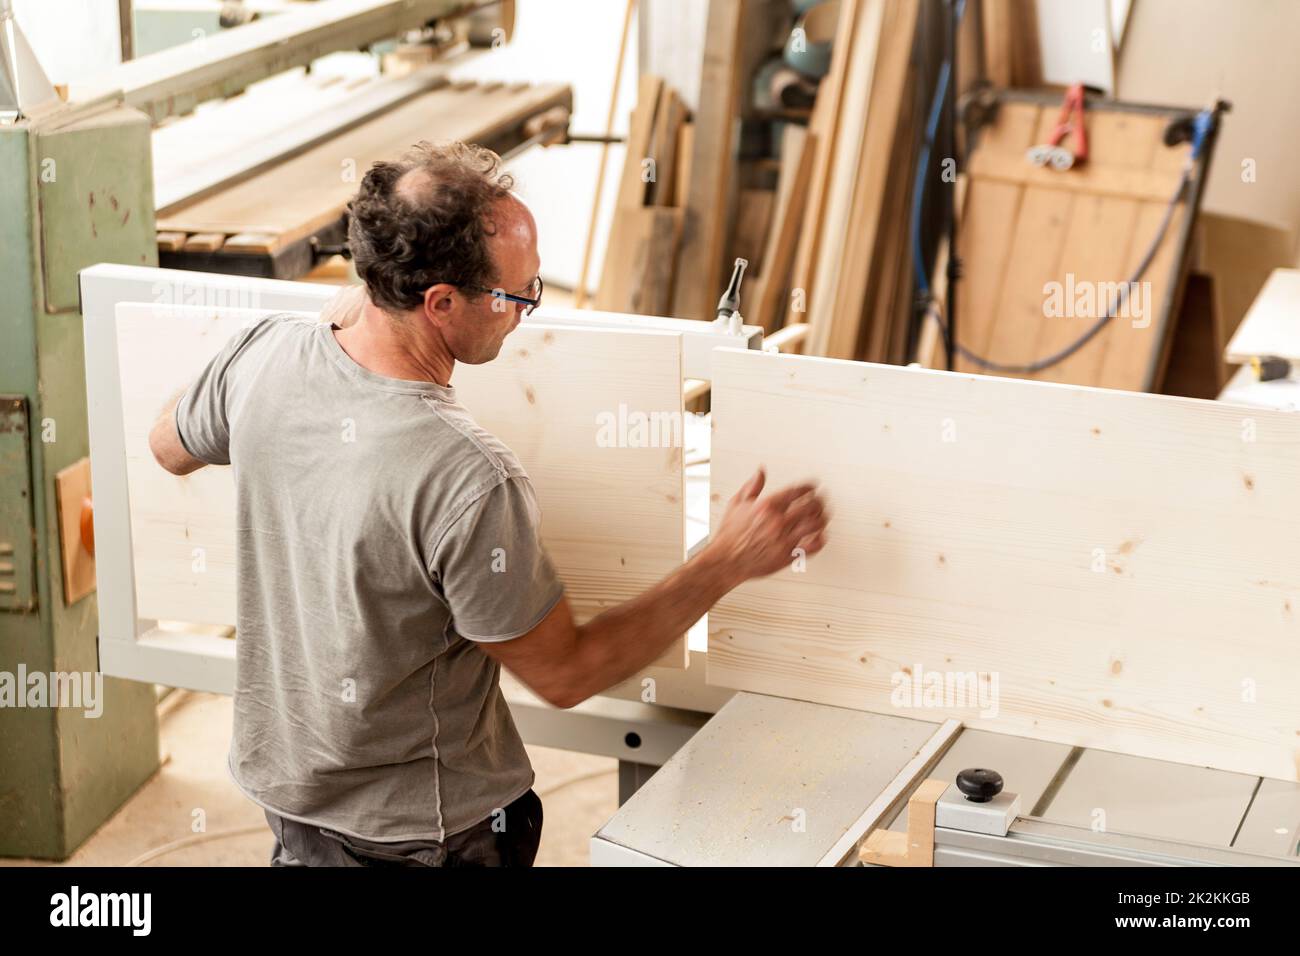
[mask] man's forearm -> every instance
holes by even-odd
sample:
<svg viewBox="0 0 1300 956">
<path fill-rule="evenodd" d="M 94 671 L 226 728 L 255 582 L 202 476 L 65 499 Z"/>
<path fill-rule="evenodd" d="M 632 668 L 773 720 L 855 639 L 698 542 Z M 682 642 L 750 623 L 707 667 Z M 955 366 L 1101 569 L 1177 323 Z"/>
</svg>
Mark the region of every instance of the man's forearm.
<svg viewBox="0 0 1300 956">
<path fill-rule="evenodd" d="M 577 676 L 581 700 L 602 691 L 656 660 L 677 638 L 681 636 L 719 600 L 741 582 L 733 571 L 707 547 L 657 584 L 638 596 L 604 612 L 577 629 L 577 650 L 569 671 Z"/>
</svg>

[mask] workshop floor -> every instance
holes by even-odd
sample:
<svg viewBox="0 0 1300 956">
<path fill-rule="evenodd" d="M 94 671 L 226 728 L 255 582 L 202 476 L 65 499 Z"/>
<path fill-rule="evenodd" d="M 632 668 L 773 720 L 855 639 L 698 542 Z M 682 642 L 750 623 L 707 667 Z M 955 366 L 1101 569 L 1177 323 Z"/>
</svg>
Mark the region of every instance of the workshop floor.
<svg viewBox="0 0 1300 956">
<path fill-rule="evenodd" d="M 231 723 L 232 699 L 225 696 L 177 691 L 163 703 L 160 728 L 163 763 L 159 771 L 67 861 L 67 865 L 265 866 L 273 841 L 261 810 L 237 790 L 225 770 Z M 544 801 L 545 821 L 537 866 L 587 866 L 589 837 L 617 810 L 617 762 L 612 759 L 537 747 L 528 748 L 536 773 L 535 788 Z M 204 833 L 195 833 L 196 811 L 202 811 Z M 0 865 L 29 865 L 35 861 L 2 860 Z"/>
</svg>

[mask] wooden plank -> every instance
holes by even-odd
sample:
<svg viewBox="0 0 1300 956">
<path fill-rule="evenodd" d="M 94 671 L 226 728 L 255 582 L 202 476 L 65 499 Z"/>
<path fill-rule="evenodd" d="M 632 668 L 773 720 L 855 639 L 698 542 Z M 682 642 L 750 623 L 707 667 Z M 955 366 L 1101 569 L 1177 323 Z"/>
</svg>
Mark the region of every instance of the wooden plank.
<svg viewBox="0 0 1300 956">
<path fill-rule="evenodd" d="M 886 7 L 885 0 L 868 0 L 855 24 L 851 56 L 845 76 L 846 91 L 842 102 L 822 221 L 819 225 L 821 232 L 812 286 L 808 294 L 808 323 L 811 328 L 807 349 L 812 354 L 826 354 L 831 344 L 831 333 L 843 251 L 858 229 L 851 216 L 867 127 L 868 107 Z"/>
<path fill-rule="evenodd" d="M 179 250 L 184 244 L 187 237 L 185 233 L 181 232 L 158 232 L 156 236 L 157 245 L 160 252 L 173 252 Z"/>
<path fill-rule="evenodd" d="M 637 103 L 632 115 L 626 145 L 624 164 L 618 192 L 617 205 L 618 209 L 639 208 L 645 204 L 647 181 L 643 164 L 650 156 L 651 139 L 663 84 L 662 78 L 651 75 L 643 75 L 640 80 Z"/>
<path fill-rule="evenodd" d="M 1038 357 L 1034 352 L 1035 335 L 1044 320 L 1045 297 L 1044 284 L 1046 278 L 1057 274 L 1072 211 L 1073 195 L 1064 191 L 1034 187 L 1024 190 L 1010 254 L 1002 280 L 997 310 L 986 344 L 977 348 L 962 327 L 962 314 L 958 315 L 959 339 L 987 359 L 1005 365 L 1022 365 Z M 959 241 L 958 249 L 963 254 L 967 247 Z M 958 308 L 963 309 L 962 300 L 959 295 Z"/>
<path fill-rule="evenodd" d="M 693 157 L 695 128 L 693 122 L 684 122 L 679 133 L 678 156 L 678 169 L 674 177 L 674 194 L 670 205 L 681 208 L 685 206 L 688 191 L 692 176 L 692 161 Z"/>
<path fill-rule="evenodd" d="M 681 352 L 680 334 L 641 332 L 633 333 L 522 326 L 512 333 L 497 360 L 478 366 L 458 366 L 454 378 L 458 398 L 482 425 L 513 449 L 534 481 L 543 512 L 543 540 L 565 583 L 577 622 L 583 623 L 602 611 L 635 597 L 682 564 L 686 555 Z M 626 431 L 627 447 L 609 447 L 599 426 L 607 418 L 630 421 L 637 412 L 673 428 L 656 436 L 651 426 L 639 448 L 634 423 Z M 684 634 L 656 663 L 683 668 L 689 665 Z"/>
<path fill-rule="evenodd" d="M 1168 148 L 1161 142 L 1167 118 L 1124 111 L 1091 110 L 1086 114 L 1090 152 L 1089 162 L 1079 169 L 1081 177 L 1063 177 L 1068 184 L 1111 172 L 1127 175 L 1135 172 L 1152 178 L 1149 190 L 1133 189 L 1128 195 L 1144 200 L 1131 209 L 1132 200 L 1117 200 L 1091 207 L 1089 198 L 1076 195 L 1076 208 L 1109 210 L 1111 221 L 1096 221 L 1092 235 L 1080 241 L 1090 244 L 1067 252 L 1085 263 L 1103 261 L 1104 273 L 1092 277 L 1100 283 L 1126 283 L 1138 268 L 1163 217 L 1166 206 L 1179 184 L 1188 147 Z M 1175 285 L 1170 274 L 1183 213 L 1176 211 L 1159 253 L 1110 321 L 1092 341 L 1073 358 L 1041 373 L 1042 379 L 1143 390 L 1154 388 L 1150 371 L 1167 335 L 1158 325 L 1158 317 Z M 1045 141 L 1051 128 L 1050 111 L 1044 109 L 1037 139 Z M 1113 285 L 1094 298 L 1108 298 L 1116 291 Z M 1121 245 L 1128 251 L 1117 259 L 1114 250 Z M 1062 269 L 1071 269 L 1071 259 L 1065 258 Z"/>
<path fill-rule="evenodd" d="M 741 189 L 730 249 L 736 256 L 745 258 L 749 264 L 746 275 L 757 277 L 765 276 L 764 254 L 777 203 L 776 191 L 768 189 Z"/>
<path fill-rule="evenodd" d="M 1142 309 L 1132 306 L 1109 324 L 1103 333 L 1106 358 L 1094 384 L 1104 387 L 1148 391 L 1158 385 L 1152 372 L 1158 354 L 1171 337 L 1171 329 L 1161 327 L 1160 314 L 1168 298 L 1175 295 L 1180 278 L 1173 273 L 1183 221 L 1188 213 L 1184 202 L 1171 218 L 1168 228 L 1142 280 Z M 1165 203 L 1145 202 L 1140 205 L 1123 282 L 1131 275 L 1154 239 L 1166 210 Z"/>
<path fill-rule="evenodd" d="M 92 499 L 91 467 L 89 458 L 84 458 L 59 471 L 55 477 L 56 500 L 58 512 L 64 604 L 70 605 L 96 590 L 96 564 L 93 552 L 93 526 L 90 532 L 91 551 L 83 545 L 82 528 L 83 503 Z"/>
<path fill-rule="evenodd" d="M 921 782 L 907 802 L 908 815 L 905 833 L 875 828 L 870 832 L 860 851 L 861 863 L 904 867 L 933 867 L 936 805 L 950 785 L 946 780 L 932 778 Z"/>
<path fill-rule="evenodd" d="M 789 290 L 791 270 L 804 214 L 818 141 L 815 135 L 792 124 L 785 128 L 782 145 L 782 165 L 778 186 L 778 205 L 764 254 L 764 275 L 757 305 L 753 310 L 746 310 L 748 320 L 768 331 L 774 330 Z"/>
<path fill-rule="evenodd" d="M 876 255 L 872 261 L 868 291 L 861 324 L 857 353 L 854 357 L 893 364 L 905 364 L 909 327 L 915 307 L 910 219 L 914 190 L 914 173 L 919 154 L 924 118 L 913 108 L 918 101 L 919 68 L 911 59 L 906 66 L 898 117 L 884 190 L 887 194 L 880 223 Z"/>
<path fill-rule="evenodd" d="M 1046 141 L 1057 117 L 1055 108 L 1011 102 L 1002 104 L 995 122 L 982 131 L 970 161 L 970 214 L 962 223 L 959 244 L 964 261 L 964 281 L 957 324 L 960 343 L 977 354 L 1003 365 L 1025 365 L 1064 350 L 1097 319 L 1139 263 L 1180 180 L 1188 149 L 1164 147 L 1161 140 L 1166 118 L 1121 110 L 1088 110 L 1089 161 L 1066 172 L 1034 167 L 1024 157 L 1029 144 Z M 1185 209 L 1176 210 L 1165 240 L 1138 288 L 1121 303 L 1120 314 L 1073 356 L 1031 376 L 1044 380 L 1142 390 L 1154 387 L 1152 371 L 1161 363 L 1169 332 L 1156 319 L 1179 286 L 1171 272 Z M 1012 194 L 1021 196 L 1019 213 L 1011 217 L 1011 255 L 1005 259 L 994 235 L 994 222 L 1008 217 Z M 986 191 L 996 187 L 1001 197 L 995 216 L 983 215 Z M 986 371 L 977 363 L 959 359 L 959 371 Z M 1065 315 L 1051 314 L 1060 305 Z"/>
<path fill-rule="evenodd" d="M 1017 162 L 1008 158 L 988 156 L 977 151 L 970 158 L 969 173 L 974 178 L 999 181 L 1018 185 L 1046 187 L 1093 195 L 1166 201 L 1172 196 L 1179 177 L 1146 169 L 1132 169 L 1088 163 L 1065 174 L 1045 168 L 1033 166 L 1021 156 Z"/>
<path fill-rule="evenodd" d="M 279 246 L 275 236 L 263 233 L 240 233 L 227 238 L 222 248 L 223 252 L 231 252 L 265 254 L 271 254 Z"/>
<path fill-rule="evenodd" d="M 664 315 L 670 306 L 674 275 L 675 254 L 681 231 L 682 209 L 652 206 L 635 208 L 625 207 L 617 210 L 611 233 L 611 243 L 605 254 L 601 282 L 594 301 L 595 310 L 646 315 Z"/>
<path fill-rule="evenodd" d="M 989 80 L 996 87 L 1036 87 L 1042 84 L 1042 68 L 1037 21 L 1037 9 L 1035 0 L 986 0 L 976 9 L 982 12 L 982 31 L 984 40 L 986 69 Z"/>
<path fill-rule="evenodd" d="M 709 613 L 709 683 L 883 713 L 962 718 L 968 727 L 1290 780 L 1300 775 L 1300 580 L 1300 515 L 1293 502 L 1300 471 L 1300 418 L 1287 413 L 1164 396 L 724 349 L 714 354 L 712 484 L 714 528 L 725 502 L 760 462 L 774 486 L 809 477 L 820 481 L 835 516 L 826 549 L 805 567 L 741 586 Z M 894 692 L 927 674 L 968 676 L 961 697 L 928 701 Z"/>
<path fill-rule="evenodd" d="M 651 204 L 665 206 L 676 205 L 676 176 L 679 164 L 678 148 L 682 127 L 687 115 L 686 108 L 675 91 L 665 85 L 661 91 L 649 153 L 655 162 L 655 179 L 648 184 L 647 201 Z"/>
<path fill-rule="evenodd" d="M 706 29 L 708 40 L 704 50 L 699 108 L 695 111 L 690 179 L 686 180 L 687 197 L 672 314 L 680 318 L 711 319 L 721 289 L 724 251 L 735 186 L 735 139 L 742 85 L 747 78 L 740 75 L 741 42 L 746 10 L 752 0 L 710 0 Z"/>
<path fill-rule="evenodd" d="M 978 355 L 988 357 L 988 349 L 999 314 L 999 304 L 1004 278 L 1011 263 L 1011 244 L 1017 232 L 1023 191 L 1009 184 L 972 182 L 968 180 L 968 192 L 960 225 L 958 244 L 963 260 L 960 295 L 960 311 L 955 325 L 957 340 Z M 979 366 L 958 355 L 954 367 L 964 371 L 980 371 Z"/>
<path fill-rule="evenodd" d="M 498 360 L 481 366 L 459 366 L 454 374 L 458 397 L 482 425 L 512 447 L 532 477 L 543 509 L 543 536 L 580 621 L 639 593 L 683 562 L 685 553 L 682 447 L 666 441 L 644 447 L 608 447 L 599 440 L 600 416 L 625 411 L 681 417 L 681 336 L 677 334 L 524 326 L 515 330 Z M 235 497 L 230 468 L 207 468 L 181 479 L 161 471 L 148 449 L 147 434 L 164 402 L 191 381 L 231 335 L 263 312 L 124 304 L 118 307 L 117 331 L 138 606 L 141 617 L 221 625 L 235 624 Z M 686 666 L 685 639 L 681 639 L 660 663 Z M 195 573 L 196 549 L 201 548 L 203 571 Z"/>
<path fill-rule="evenodd" d="M 813 352 L 844 358 L 856 358 L 864 309 L 868 309 L 871 268 L 880 251 L 880 231 L 889 225 L 881 219 L 893 194 L 886 195 L 885 185 L 893 167 L 895 140 L 900 132 L 900 119 L 906 111 L 904 92 L 919 12 L 919 0 L 893 0 L 885 5 L 877 40 L 879 49 L 869 86 L 870 96 L 856 170 L 851 180 L 851 210 L 843 243 L 840 247 L 832 302 L 815 301 L 812 308 Z M 824 340 L 818 337 L 819 320 L 825 323 Z"/>
<path fill-rule="evenodd" d="M 866 834 L 879 825 L 903 800 L 918 780 L 927 774 L 962 730 L 961 720 L 948 719 L 941 724 L 888 785 L 871 801 L 863 812 L 822 857 L 817 866 L 839 866 L 853 853 Z"/>
<path fill-rule="evenodd" d="M 184 252 L 213 252 L 222 248 L 226 237 L 224 233 L 215 232 L 191 234 L 180 249 Z"/>
<path fill-rule="evenodd" d="M 1123 285 L 1129 277 L 1126 273 L 1140 203 L 1134 200 L 1090 195 L 1075 195 L 1069 224 L 1066 230 L 1055 275 L 1050 281 L 1055 282 L 1060 295 L 1043 295 L 1044 286 L 1040 286 L 1040 298 L 1046 301 L 1036 329 L 1028 326 L 1024 330 L 1033 343 L 1032 357 L 1038 359 L 1053 355 L 1071 346 L 1112 308 L 1123 313 L 1125 304 L 1135 304 L 1131 299 L 1120 300 Z M 1097 383 L 1106 354 L 1106 337 L 1101 332 L 1079 350 L 1059 363 L 1027 377 L 1088 386 Z"/>
<path fill-rule="evenodd" d="M 861 4 L 855 1 L 840 4 L 835 35 L 846 40 L 833 44 L 830 70 L 819 86 L 810 123 L 809 130 L 819 144 L 810 181 L 807 208 L 800 234 L 792 276 L 792 288 L 803 294 L 792 301 L 787 322 L 807 322 L 807 300 L 812 288 L 817 262 L 832 166 L 838 140 L 838 122 L 855 27 Z"/>
</svg>

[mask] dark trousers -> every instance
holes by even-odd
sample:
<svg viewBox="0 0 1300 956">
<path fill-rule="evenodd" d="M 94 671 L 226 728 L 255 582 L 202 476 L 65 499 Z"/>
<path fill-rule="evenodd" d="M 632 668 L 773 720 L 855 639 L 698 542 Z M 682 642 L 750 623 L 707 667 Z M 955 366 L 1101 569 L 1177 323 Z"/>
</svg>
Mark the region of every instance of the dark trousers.
<svg viewBox="0 0 1300 956">
<path fill-rule="evenodd" d="M 276 839 L 270 866 L 480 867 L 532 866 L 538 849 L 543 821 L 542 804 L 535 792 L 530 790 L 498 813 L 491 815 L 482 822 L 443 841 L 411 841 L 383 843 L 359 839 L 324 828 L 289 820 L 267 811 L 265 816 Z"/>
</svg>

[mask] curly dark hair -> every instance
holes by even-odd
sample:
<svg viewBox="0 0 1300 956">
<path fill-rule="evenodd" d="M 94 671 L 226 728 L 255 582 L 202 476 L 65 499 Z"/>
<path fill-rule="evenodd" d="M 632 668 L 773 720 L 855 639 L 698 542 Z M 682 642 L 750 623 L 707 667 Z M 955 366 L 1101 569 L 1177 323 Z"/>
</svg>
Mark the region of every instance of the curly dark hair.
<svg viewBox="0 0 1300 956">
<path fill-rule="evenodd" d="M 348 244 L 355 265 L 373 303 L 386 311 L 406 311 L 421 304 L 426 289 L 441 281 L 467 287 L 492 288 L 496 270 L 487 241 L 494 231 L 490 217 L 493 205 L 512 193 L 513 179 L 501 171 L 501 158 L 489 149 L 458 142 L 436 145 L 421 141 L 395 162 L 377 162 L 365 175 L 356 197 L 349 204 Z"/>
</svg>

